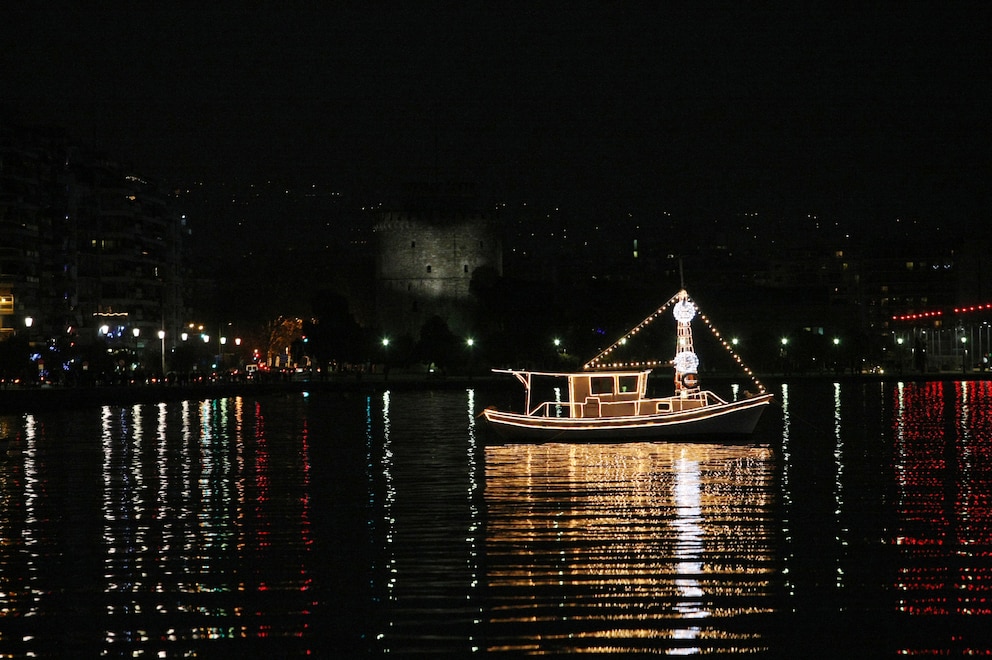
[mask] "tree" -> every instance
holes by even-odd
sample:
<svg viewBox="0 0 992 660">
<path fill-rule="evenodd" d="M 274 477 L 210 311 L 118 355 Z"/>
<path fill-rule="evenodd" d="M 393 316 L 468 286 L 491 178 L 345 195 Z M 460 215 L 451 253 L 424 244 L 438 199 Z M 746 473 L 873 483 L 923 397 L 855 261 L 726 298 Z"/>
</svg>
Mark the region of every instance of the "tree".
<svg viewBox="0 0 992 660">
<path fill-rule="evenodd" d="M 322 291 L 314 297 L 312 305 L 317 321 L 306 325 L 304 329 L 309 339 L 307 349 L 310 355 L 320 363 L 325 365 L 334 360 L 341 362 L 361 362 L 368 358 L 369 349 L 365 344 L 366 334 L 355 320 L 345 297 L 339 294 L 328 291 Z"/>
<path fill-rule="evenodd" d="M 459 347 L 459 340 L 450 330 L 445 320 L 438 315 L 434 315 L 427 320 L 422 327 L 416 351 L 420 359 L 426 363 L 433 363 L 442 368 L 449 366 Z"/>
<path fill-rule="evenodd" d="M 15 336 L 0 342 L 0 380 L 8 382 L 18 380 L 25 381 L 33 375 L 36 379 L 36 374 L 32 374 L 33 364 L 30 358 L 30 346 L 25 338 Z"/>
</svg>

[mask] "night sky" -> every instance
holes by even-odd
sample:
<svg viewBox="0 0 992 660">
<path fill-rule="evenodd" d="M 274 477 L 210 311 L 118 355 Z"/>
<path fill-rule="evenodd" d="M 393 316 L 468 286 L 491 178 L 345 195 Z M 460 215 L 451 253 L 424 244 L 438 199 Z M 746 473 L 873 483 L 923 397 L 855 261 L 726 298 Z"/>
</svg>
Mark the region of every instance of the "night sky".
<svg viewBox="0 0 992 660">
<path fill-rule="evenodd" d="M 0 22 L 0 112 L 18 122 L 62 124 L 79 139 L 99 145 L 148 175 L 176 181 L 277 180 L 338 186 L 375 196 L 402 182 L 435 178 L 473 181 L 490 201 L 526 200 L 588 210 L 688 208 L 704 213 L 761 209 L 854 214 L 868 219 L 889 214 L 924 214 L 938 224 L 988 218 L 992 103 L 992 13 L 980 3 L 869 3 L 873 8 L 853 11 L 859 3 L 561 3 L 298 3 L 307 10 L 223 9 L 224 2 L 181 11 L 174 2 L 128 12 L 95 12 L 47 3 L 44 11 L 7 7 Z"/>
</svg>

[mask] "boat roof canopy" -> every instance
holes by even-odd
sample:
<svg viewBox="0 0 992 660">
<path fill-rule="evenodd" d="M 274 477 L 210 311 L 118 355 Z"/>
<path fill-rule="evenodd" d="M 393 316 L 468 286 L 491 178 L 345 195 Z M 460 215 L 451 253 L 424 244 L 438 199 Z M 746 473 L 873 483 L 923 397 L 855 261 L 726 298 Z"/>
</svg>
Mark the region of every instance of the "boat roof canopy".
<svg viewBox="0 0 992 660">
<path fill-rule="evenodd" d="M 648 374 L 653 370 L 649 368 L 641 369 L 599 370 L 600 369 L 575 372 L 554 372 L 534 371 L 523 369 L 497 369 L 493 368 L 492 373 L 503 373 L 515 375 L 525 375 L 567 378 L 602 376 L 625 376 L 644 374 Z"/>
</svg>

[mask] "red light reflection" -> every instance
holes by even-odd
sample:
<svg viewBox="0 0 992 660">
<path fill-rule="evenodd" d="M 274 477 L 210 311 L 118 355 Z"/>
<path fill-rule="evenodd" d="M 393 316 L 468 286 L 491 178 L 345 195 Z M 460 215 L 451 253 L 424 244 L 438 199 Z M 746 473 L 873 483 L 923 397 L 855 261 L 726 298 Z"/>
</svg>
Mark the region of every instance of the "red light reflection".
<svg viewBox="0 0 992 660">
<path fill-rule="evenodd" d="M 898 529 L 892 541 L 900 553 L 899 567 L 894 586 L 899 594 L 897 609 L 910 615 L 929 617 L 971 617 L 992 615 L 992 568 L 987 560 L 992 554 L 992 449 L 988 442 L 992 435 L 992 381 L 906 383 L 894 389 L 894 472 L 896 480 Z M 969 653 L 990 654 L 992 646 L 967 639 L 934 640 L 935 649 L 950 644 Z"/>
</svg>

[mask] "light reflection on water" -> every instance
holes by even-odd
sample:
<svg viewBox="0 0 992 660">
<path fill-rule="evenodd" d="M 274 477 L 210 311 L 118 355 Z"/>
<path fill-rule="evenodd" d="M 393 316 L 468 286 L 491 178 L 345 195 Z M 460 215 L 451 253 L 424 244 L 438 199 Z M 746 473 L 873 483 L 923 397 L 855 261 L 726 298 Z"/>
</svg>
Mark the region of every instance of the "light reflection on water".
<svg viewBox="0 0 992 660">
<path fill-rule="evenodd" d="M 894 451 L 899 526 L 893 541 L 899 552 L 899 568 L 895 583 L 898 610 L 922 621 L 958 622 L 963 631 L 950 627 L 937 633 L 922 650 L 933 652 L 948 648 L 962 654 L 990 654 L 992 649 L 987 630 L 992 612 L 992 475 L 992 381 L 973 382 L 939 382 L 901 385 L 892 392 L 896 414 L 893 419 Z"/>
<path fill-rule="evenodd" d="M 537 653 L 598 652 L 663 649 L 676 654 L 698 653 L 703 648 L 737 651 L 764 648 L 761 636 L 726 624 L 734 617 L 768 612 L 775 548 L 771 510 L 773 498 L 773 452 L 761 446 L 664 443 L 629 443 L 602 445 L 515 445 L 486 447 L 487 552 L 491 650 Z"/>
<path fill-rule="evenodd" d="M 0 466 L 0 490 L 4 504 L 0 522 L 0 653 L 39 657 L 93 657 L 100 655 L 175 657 L 197 653 L 218 640 L 241 641 L 263 649 L 267 640 L 299 640 L 308 633 L 313 606 L 310 549 L 308 435 L 304 419 L 296 422 L 291 445 L 280 439 L 277 457 L 268 437 L 261 407 L 247 410 L 241 398 L 212 401 L 102 408 L 95 413 L 52 414 L 50 423 L 33 415 L 23 415 L 19 424 L 4 418 L 14 437 L 7 436 L 6 458 Z M 278 468 L 291 478 L 278 477 L 278 488 L 273 487 L 273 472 Z M 98 423 L 88 431 L 80 429 L 90 419 Z"/>
<path fill-rule="evenodd" d="M 684 655 L 727 652 L 785 657 L 815 655 L 879 656 L 992 654 L 992 382 L 820 382 L 777 385 L 776 398 L 749 444 L 677 443 L 493 445 L 478 415 L 494 393 L 472 390 L 257 397 L 0 416 L 0 656 L 73 657 L 178 657 L 204 655 L 312 656 L 627 653 Z"/>
</svg>

